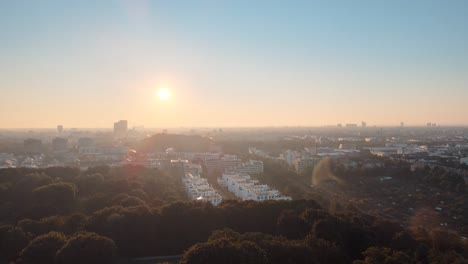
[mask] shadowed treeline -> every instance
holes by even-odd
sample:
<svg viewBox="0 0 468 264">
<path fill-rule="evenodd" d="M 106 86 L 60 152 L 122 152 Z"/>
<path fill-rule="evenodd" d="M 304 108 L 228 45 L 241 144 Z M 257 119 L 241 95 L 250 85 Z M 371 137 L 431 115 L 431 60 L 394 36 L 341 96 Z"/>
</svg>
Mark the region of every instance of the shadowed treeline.
<svg viewBox="0 0 468 264">
<path fill-rule="evenodd" d="M 375 258 L 395 259 L 403 263 L 443 259 L 462 260 L 466 253 L 466 244 L 443 230 L 434 230 L 415 237 L 398 224 L 351 210 L 331 214 L 312 200 L 275 201 L 257 202 L 224 201 L 220 206 L 214 207 L 208 203 L 186 202 L 179 177 L 156 170 L 139 167 L 125 167 L 113 169 L 106 167 L 96 167 L 83 172 L 69 168 L 33 169 L 12 169 L 0 170 L 0 220 L 0 250 L 2 259 L 19 263 L 114 263 L 118 258 L 176 255 L 186 252 L 182 261 L 186 263 L 349 263 L 358 259 L 371 260 Z M 218 231 L 227 228 L 231 230 Z"/>
</svg>

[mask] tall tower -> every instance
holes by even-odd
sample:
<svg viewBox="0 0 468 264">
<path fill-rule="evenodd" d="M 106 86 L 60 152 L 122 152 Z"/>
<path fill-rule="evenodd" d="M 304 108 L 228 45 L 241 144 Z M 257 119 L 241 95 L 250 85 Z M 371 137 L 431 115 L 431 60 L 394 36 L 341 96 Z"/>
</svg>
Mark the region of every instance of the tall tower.
<svg viewBox="0 0 468 264">
<path fill-rule="evenodd" d="M 115 123 L 114 124 L 114 136 L 119 137 L 125 137 L 127 134 L 128 128 L 128 124 L 127 120 L 121 120 Z"/>
</svg>

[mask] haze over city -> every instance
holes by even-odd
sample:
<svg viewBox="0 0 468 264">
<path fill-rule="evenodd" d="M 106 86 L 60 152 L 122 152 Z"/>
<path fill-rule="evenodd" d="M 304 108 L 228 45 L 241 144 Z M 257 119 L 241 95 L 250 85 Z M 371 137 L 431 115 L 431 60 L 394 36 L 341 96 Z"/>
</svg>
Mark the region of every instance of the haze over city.
<svg viewBox="0 0 468 264">
<path fill-rule="evenodd" d="M 318 126 L 366 122 L 370 125 L 399 125 L 402 121 L 409 125 L 417 126 L 432 122 L 442 125 L 468 125 L 468 87 L 468 1 L 363 1 L 359 2 L 335 1 L 159 1 L 1 1 L 0 6 L 0 113 L 0 128 L 47 128 L 62 124 L 67 127 L 110 127 L 115 120 L 128 119 L 131 126 L 172 127 L 299 126 Z M 157 92 L 165 87 L 170 95 L 163 101 Z"/>
<path fill-rule="evenodd" d="M 468 264 L 468 0 L 457 0 L 149 0 L 0 0 L 0 264 L 357 264 Z"/>
</svg>

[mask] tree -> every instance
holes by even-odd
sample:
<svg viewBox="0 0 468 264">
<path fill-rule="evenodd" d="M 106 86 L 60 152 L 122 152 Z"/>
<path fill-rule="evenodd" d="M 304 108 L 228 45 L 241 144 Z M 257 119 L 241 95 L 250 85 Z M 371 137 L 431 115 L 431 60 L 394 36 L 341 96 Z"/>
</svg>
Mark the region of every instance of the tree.
<svg viewBox="0 0 468 264">
<path fill-rule="evenodd" d="M 76 213 L 67 217 L 66 217 L 65 221 L 63 225 L 63 232 L 70 235 L 78 231 L 83 231 L 85 225 L 87 221 L 87 216 L 83 214 L 79 213 Z"/>
<path fill-rule="evenodd" d="M 0 226 L 0 254 L 8 260 L 15 260 L 18 256 L 19 253 L 29 242 L 28 236 L 24 232 L 22 229 L 16 227 L 10 226 Z"/>
<path fill-rule="evenodd" d="M 458 252 L 463 252 L 463 243 L 460 238 L 456 233 L 450 232 L 446 230 L 438 228 L 439 229 L 433 229 L 431 232 L 431 236 L 432 246 L 434 250 L 441 251 L 445 251 L 454 250 Z"/>
<path fill-rule="evenodd" d="M 307 224 L 302 217 L 299 216 L 298 213 L 292 210 L 284 210 L 278 218 L 277 223 L 277 231 L 280 235 L 284 235 L 286 237 L 290 239 L 300 239 L 304 237 L 308 232 L 308 228 Z"/>
<path fill-rule="evenodd" d="M 248 241 L 239 242 L 236 246 L 240 254 L 241 258 L 241 259 L 240 263 L 247 264 L 260 264 L 267 263 L 267 259 L 266 252 L 262 249 L 256 244 L 252 242 Z"/>
<path fill-rule="evenodd" d="M 67 243 L 57 252 L 56 257 L 57 263 L 62 264 L 99 264 L 114 263 L 116 256 L 117 248 L 113 240 L 95 233 L 84 232 L 80 232 L 67 241 Z"/>
<path fill-rule="evenodd" d="M 406 231 L 402 231 L 394 235 L 392 239 L 392 248 L 403 251 L 410 250 L 414 249 L 416 246 L 416 242 L 410 234 Z"/>
<path fill-rule="evenodd" d="M 182 263 L 189 264 L 219 263 L 232 264 L 236 264 L 241 263 L 241 258 L 239 250 L 229 241 L 225 239 L 216 240 L 204 243 L 200 243 L 193 246 L 186 251 L 183 257 Z"/>
<path fill-rule="evenodd" d="M 409 256 L 399 251 L 395 251 L 389 248 L 375 247 L 370 247 L 365 251 L 361 254 L 365 257 L 364 261 L 355 261 L 354 264 L 406 264 L 413 263 Z"/>
<path fill-rule="evenodd" d="M 61 183 L 55 183 L 40 187 L 33 190 L 33 196 L 35 200 L 36 204 L 40 205 L 49 206 L 55 208 L 60 212 L 66 212 L 72 210 L 74 207 L 75 198 L 76 194 L 76 187 L 74 184 L 59 182 Z"/>
<path fill-rule="evenodd" d="M 30 263 L 43 264 L 47 264 L 54 263 L 56 254 L 58 250 L 62 248 L 66 241 L 66 237 L 62 233 L 54 232 L 50 232 L 48 233 L 37 237 L 33 240 L 21 251 L 20 256 L 20 263 L 24 263 L 26 264 Z"/>
</svg>

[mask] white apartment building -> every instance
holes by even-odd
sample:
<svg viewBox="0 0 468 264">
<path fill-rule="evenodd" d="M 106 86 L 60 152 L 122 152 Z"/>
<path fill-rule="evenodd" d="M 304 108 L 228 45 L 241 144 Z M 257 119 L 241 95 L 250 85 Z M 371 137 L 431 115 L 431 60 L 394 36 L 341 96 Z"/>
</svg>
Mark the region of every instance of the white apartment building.
<svg viewBox="0 0 468 264">
<path fill-rule="evenodd" d="M 146 160 L 126 160 L 112 164 L 109 166 L 114 167 L 129 166 L 127 165 L 134 166 L 142 166 L 147 168 L 156 169 L 161 169 L 162 167 L 162 165 L 160 161 L 153 159 L 150 159 Z"/>
<path fill-rule="evenodd" d="M 190 163 L 187 167 L 184 168 L 184 172 L 188 172 L 194 174 L 201 174 L 203 171 L 202 166 L 199 164 Z"/>
<path fill-rule="evenodd" d="M 79 154 L 88 155 L 125 155 L 129 153 L 130 149 L 127 147 L 83 147 L 79 148 Z"/>
<path fill-rule="evenodd" d="M 227 169 L 230 169 L 239 166 L 242 162 L 237 156 L 233 155 L 225 155 L 224 157 L 220 158 L 213 159 L 209 159 L 205 160 L 205 165 L 208 170 L 208 171 L 212 171 L 216 170 L 223 171 Z"/>
<path fill-rule="evenodd" d="M 233 172 L 226 172 L 222 174 L 222 178 L 218 179 L 219 184 L 225 187 L 237 197 L 243 200 L 265 201 L 266 200 L 291 200 L 292 197 L 284 196 L 277 190 L 272 189 L 267 185 L 258 183 L 258 180 L 251 179 L 250 175 Z"/>
<path fill-rule="evenodd" d="M 215 206 L 220 204 L 222 201 L 222 196 L 218 194 L 216 190 L 208 183 L 206 179 L 200 177 L 200 175 L 198 174 L 185 173 L 185 175 L 182 179 L 183 185 L 184 183 L 186 193 L 191 200 L 201 201 L 205 202 L 209 202 Z"/>
<path fill-rule="evenodd" d="M 169 151 L 170 150 L 163 152 L 155 152 L 154 155 L 157 158 L 163 158 L 182 159 L 186 159 L 191 161 L 195 160 L 199 160 L 204 161 L 208 159 L 219 159 L 221 154 L 220 153 L 200 152 L 181 152 Z"/>
<path fill-rule="evenodd" d="M 294 167 L 294 163 L 297 158 L 300 158 L 301 154 L 298 151 L 288 150 L 284 153 L 284 158 L 287 164 L 292 167 L 293 165 Z"/>
<path fill-rule="evenodd" d="M 249 162 L 242 163 L 239 165 L 231 169 L 227 169 L 230 171 L 239 172 L 237 173 L 244 174 L 249 174 L 251 175 L 260 174 L 264 172 L 264 166 L 262 161 L 254 160 L 249 160 Z"/>
<path fill-rule="evenodd" d="M 170 162 L 170 166 L 173 167 L 177 167 L 183 169 L 183 172 L 186 173 L 190 173 L 194 175 L 201 174 L 203 171 L 202 166 L 199 164 L 195 164 L 187 160 L 177 159 L 179 160 L 171 160 Z"/>
</svg>

